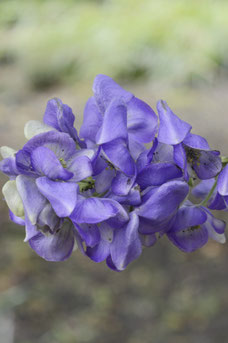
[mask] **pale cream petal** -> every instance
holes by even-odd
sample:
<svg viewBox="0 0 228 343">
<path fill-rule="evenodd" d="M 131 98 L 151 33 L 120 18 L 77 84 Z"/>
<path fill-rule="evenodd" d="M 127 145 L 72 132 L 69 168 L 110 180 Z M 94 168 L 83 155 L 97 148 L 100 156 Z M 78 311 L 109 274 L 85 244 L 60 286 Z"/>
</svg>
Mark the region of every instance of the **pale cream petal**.
<svg viewBox="0 0 228 343">
<path fill-rule="evenodd" d="M 6 182 L 2 189 L 2 192 L 4 196 L 6 201 L 9 208 L 15 215 L 19 217 L 23 217 L 24 215 L 24 209 L 22 201 L 16 186 L 16 182 L 15 180 L 11 180 L 7 182 Z"/>
<path fill-rule="evenodd" d="M 25 138 L 29 140 L 30 139 L 36 135 L 46 132 L 56 130 L 50 126 L 43 123 L 39 121 L 35 120 L 30 120 L 25 124 L 24 131 Z"/>
</svg>

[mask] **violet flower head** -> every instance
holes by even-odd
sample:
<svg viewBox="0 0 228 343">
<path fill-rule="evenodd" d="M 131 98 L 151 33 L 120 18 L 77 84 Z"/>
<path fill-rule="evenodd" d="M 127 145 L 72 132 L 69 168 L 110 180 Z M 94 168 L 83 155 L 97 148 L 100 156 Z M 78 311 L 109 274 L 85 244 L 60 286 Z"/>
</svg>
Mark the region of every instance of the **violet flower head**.
<svg viewBox="0 0 228 343">
<path fill-rule="evenodd" d="M 2 190 L 5 201 L 9 208 L 10 219 L 18 225 L 25 227 L 25 241 L 39 256 L 48 261 L 63 261 L 70 257 L 77 248 L 85 256 L 96 262 L 106 261 L 108 267 L 116 271 L 121 271 L 140 256 L 144 247 L 152 247 L 162 236 L 167 236 L 172 243 L 184 252 L 192 252 L 204 246 L 210 238 L 220 243 L 225 243 L 225 222 L 215 217 L 211 210 L 227 211 L 228 201 L 228 158 L 220 156 L 219 151 L 211 150 L 205 138 L 191 133 L 192 127 L 173 113 L 165 101 L 159 101 L 157 106 L 158 116 L 150 106 L 130 92 L 124 89 L 108 76 L 99 75 L 94 79 L 93 90 L 94 94 L 86 103 L 82 125 L 78 133 L 74 125 L 75 118 L 71 108 L 57 98 L 49 99 L 42 122 L 31 120 L 25 126 L 24 132 L 28 142 L 18 151 L 4 146 L 0 151 L 3 159 L 0 163 L 0 170 L 9 177 Z"/>
</svg>

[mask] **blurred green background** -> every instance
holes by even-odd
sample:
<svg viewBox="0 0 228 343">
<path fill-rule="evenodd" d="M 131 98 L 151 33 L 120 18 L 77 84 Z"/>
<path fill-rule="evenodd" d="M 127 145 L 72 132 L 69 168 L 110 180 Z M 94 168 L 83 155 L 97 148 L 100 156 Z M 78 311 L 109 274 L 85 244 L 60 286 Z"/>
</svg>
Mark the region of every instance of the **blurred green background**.
<svg viewBox="0 0 228 343">
<path fill-rule="evenodd" d="M 205 136 L 213 148 L 220 149 L 223 155 L 228 155 L 228 80 L 228 2 L 224 0 L 185 0 L 140 0 L 0 0 L 0 145 L 8 145 L 16 149 L 24 145 L 23 128 L 26 121 L 32 119 L 41 119 L 48 99 L 54 96 L 59 97 L 75 111 L 77 127 L 82 121 L 83 107 L 91 91 L 94 75 L 103 73 L 113 77 L 125 87 L 147 102 L 155 109 L 157 99 L 164 98 L 176 113 L 192 124 L 195 133 Z M 0 211 L 0 343 L 7 343 L 164 343 L 224 343 L 228 342 L 228 297 L 227 293 L 228 277 L 228 246 L 211 242 L 198 252 L 187 255 L 179 251 L 164 238 L 151 249 L 145 249 L 140 259 L 132 264 L 122 274 L 109 271 L 104 264 L 95 264 L 75 251 L 70 260 L 57 264 L 43 261 L 23 242 L 24 230 L 9 221 L 7 208 L 1 196 Z M 0 186 L 8 179 L 1 174 Z M 228 215 L 222 217 L 228 220 Z"/>
</svg>

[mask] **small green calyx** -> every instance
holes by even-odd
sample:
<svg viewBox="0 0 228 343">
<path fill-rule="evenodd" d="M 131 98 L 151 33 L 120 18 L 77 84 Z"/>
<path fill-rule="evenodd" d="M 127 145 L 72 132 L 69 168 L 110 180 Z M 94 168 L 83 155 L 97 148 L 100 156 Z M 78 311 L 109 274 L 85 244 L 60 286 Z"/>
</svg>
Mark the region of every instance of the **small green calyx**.
<svg viewBox="0 0 228 343">
<path fill-rule="evenodd" d="M 92 177 L 89 177 L 83 180 L 78 183 L 80 191 L 81 192 L 83 192 L 94 188 L 95 186 L 95 179 L 94 181 Z"/>
<path fill-rule="evenodd" d="M 63 168 L 67 168 L 67 164 L 63 158 L 60 158 L 59 160 L 61 164 L 63 167 Z"/>
</svg>

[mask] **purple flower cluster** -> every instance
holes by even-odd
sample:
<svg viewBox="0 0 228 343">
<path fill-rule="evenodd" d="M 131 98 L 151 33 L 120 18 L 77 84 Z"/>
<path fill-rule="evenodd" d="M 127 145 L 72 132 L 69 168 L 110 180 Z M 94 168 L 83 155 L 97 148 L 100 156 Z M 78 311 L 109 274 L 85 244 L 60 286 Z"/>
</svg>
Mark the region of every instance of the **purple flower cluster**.
<svg viewBox="0 0 228 343">
<path fill-rule="evenodd" d="M 128 264 L 140 256 L 143 246 L 149 247 L 154 245 L 159 237 L 166 235 L 172 243 L 185 252 L 191 252 L 203 246 L 211 238 L 221 243 L 225 242 L 225 223 L 215 217 L 209 210 L 227 210 L 228 200 L 228 160 L 219 156 L 219 152 L 211 149 L 205 139 L 190 132 L 192 127 L 174 114 L 165 101 L 159 101 L 157 105 L 158 117 L 149 105 L 122 88 L 109 77 L 104 75 L 98 75 L 95 79 L 93 87 L 94 95 L 86 102 L 83 123 L 78 134 L 74 126 L 75 118 L 70 107 L 62 103 L 60 99 L 53 99 L 48 102 L 42 122 L 30 120 L 25 127 L 25 135 L 28 141 L 19 152 L 7 147 L 0 148 L 3 159 L 0 163 L 0 170 L 11 178 L 3 187 L 3 194 L 10 211 L 10 219 L 20 225 L 25 226 L 25 240 L 38 255 L 49 261 L 62 261 L 68 258 L 77 246 L 82 253 L 97 263 L 106 260 L 107 266 L 116 271 L 124 270 Z"/>
</svg>

